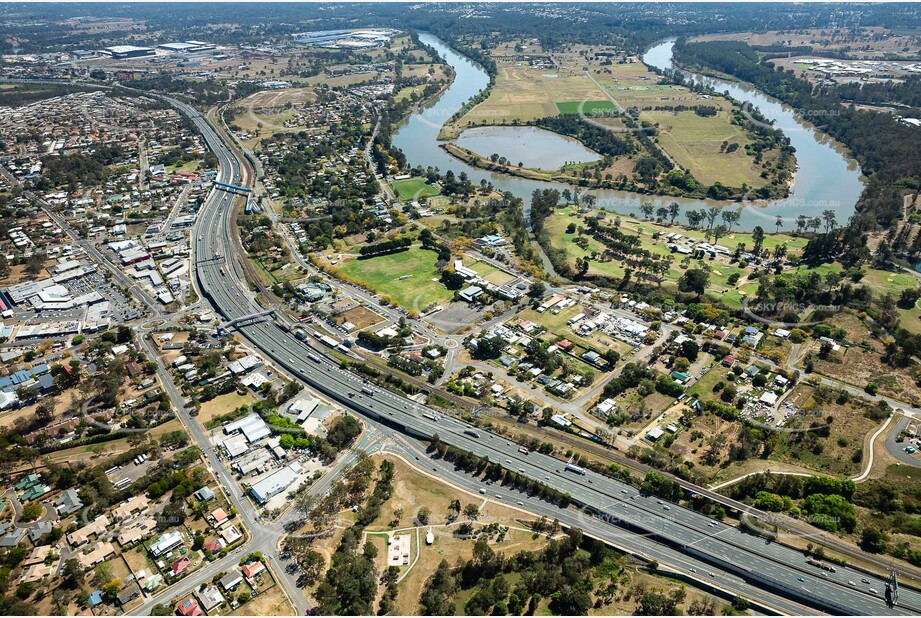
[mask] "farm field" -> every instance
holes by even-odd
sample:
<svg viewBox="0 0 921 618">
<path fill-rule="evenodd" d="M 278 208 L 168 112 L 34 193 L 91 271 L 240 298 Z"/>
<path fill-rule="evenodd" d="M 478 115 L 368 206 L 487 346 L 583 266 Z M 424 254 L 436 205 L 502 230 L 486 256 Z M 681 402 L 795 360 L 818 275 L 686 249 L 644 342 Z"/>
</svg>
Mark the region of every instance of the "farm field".
<svg viewBox="0 0 921 618">
<path fill-rule="evenodd" d="M 748 139 L 741 127 L 730 123 L 730 112 L 722 111 L 711 117 L 703 117 L 689 111 L 676 112 L 643 112 L 639 117 L 659 124 L 660 132 L 658 136 L 660 144 L 674 161 L 692 173 L 698 181 L 706 185 L 711 185 L 718 181 L 725 185 L 739 187 L 745 184 L 755 187 L 763 186 L 767 182 L 760 176 L 761 169 L 743 149 Z M 724 142 L 740 144 L 740 148 L 731 153 L 720 152 L 720 147 Z"/>
<path fill-rule="evenodd" d="M 581 114 L 591 115 L 616 111 L 616 106 L 609 100 L 601 100 L 597 101 L 574 101 L 560 102 L 556 103 L 557 108 L 559 113 L 564 115 Z"/>
<path fill-rule="evenodd" d="M 433 303 L 444 303 L 453 299 L 453 294 L 439 282 L 440 272 L 435 266 L 437 259 L 435 252 L 414 247 L 406 251 L 364 259 L 353 259 L 345 263 L 337 269 L 349 278 L 361 282 L 379 294 L 388 296 L 402 308 L 420 312 Z"/>
<path fill-rule="evenodd" d="M 596 72 L 596 79 L 622 107 L 640 109 L 640 119 L 659 125 L 658 143 L 676 163 L 688 170 L 703 184 L 710 185 L 717 181 L 725 185 L 738 187 L 745 183 L 754 187 L 762 186 L 766 182 L 760 175 L 761 169 L 743 149 L 749 141 L 742 128 L 731 123 L 731 104 L 724 99 L 695 93 L 682 86 L 659 84 L 657 75 L 647 69 L 642 63 L 616 64 Z M 716 116 L 702 117 L 691 111 L 658 110 L 654 108 L 670 106 L 706 106 L 719 108 Z M 730 154 L 719 151 L 723 142 L 739 144 L 739 148 Z"/>
<path fill-rule="evenodd" d="M 659 83 L 659 77 L 634 57 L 623 63 L 601 64 L 593 51 L 578 49 L 586 54 L 562 52 L 553 56 L 554 66 L 531 66 L 526 57 L 512 55 L 507 45 L 501 45 L 492 52 L 498 63 L 497 77 L 488 98 L 474 107 L 462 117 L 445 125 L 440 135 L 443 140 L 455 139 L 464 128 L 487 125 L 508 125 L 517 122 L 530 122 L 543 117 L 584 113 L 598 115 L 600 124 L 610 124 L 610 116 L 621 110 L 633 108 L 639 111 L 639 119 L 658 126 L 657 142 L 675 164 L 691 172 L 700 183 L 708 187 L 717 182 L 733 187 L 762 187 L 770 181 L 761 177 L 763 167 L 744 151 L 749 141 L 743 128 L 731 122 L 733 105 L 725 99 L 696 93 L 683 86 Z M 676 111 L 655 107 L 700 106 L 718 108 L 715 116 L 700 116 L 692 110 Z M 775 150 L 764 155 L 764 165 L 771 165 L 778 155 Z M 633 171 L 607 169 L 605 173 L 616 174 Z M 728 152 L 724 152 L 728 144 L 737 145 Z"/>
<path fill-rule="evenodd" d="M 549 70 L 520 66 L 500 66 L 495 84 L 486 100 L 472 108 L 464 117 L 443 127 L 441 139 L 452 139 L 465 128 L 490 124 L 511 124 L 514 120 L 529 121 L 544 117 L 555 116 L 561 113 L 575 113 L 581 101 L 602 102 L 607 98 L 604 92 L 583 72 L 572 69 Z M 564 106 L 565 112 L 557 107 L 561 102 Z"/>
<path fill-rule="evenodd" d="M 431 197 L 440 195 L 440 191 L 435 187 L 429 184 L 421 177 L 395 181 L 389 184 L 401 199 L 406 200 L 410 200 L 417 199 L 421 197 Z"/>
</svg>

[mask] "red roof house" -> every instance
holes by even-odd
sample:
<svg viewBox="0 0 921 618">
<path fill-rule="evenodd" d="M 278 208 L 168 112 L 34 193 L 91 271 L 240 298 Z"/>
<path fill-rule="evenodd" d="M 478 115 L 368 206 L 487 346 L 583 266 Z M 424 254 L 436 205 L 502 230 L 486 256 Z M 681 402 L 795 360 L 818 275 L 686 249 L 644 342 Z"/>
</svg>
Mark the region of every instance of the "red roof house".
<svg viewBox="0 0 921 618">
<path fill-rule="evenodd" d="M 244 576 L 249 579 L 262 572 L 266 569 L 261 561 L 257 561 L 255 562 L 246 564 L 242 566 L 242 572 Z"/>
<path fill-rule="evenodd" d="M 190 565 L 191 561 L 188 557 L 184 557 L 176 561 L 171 564 L 171 570 L 173 577 L 179 574 L 183 571 Z"/>
<path fill-rule="evenodd" d="M 192 598 L 188 598 L 178 604 L 176 608 L 180 615 L 187 616 L 198 616 L 202 615 L 202 611 L 199 606 L 196 600 Z"/>
</svg>

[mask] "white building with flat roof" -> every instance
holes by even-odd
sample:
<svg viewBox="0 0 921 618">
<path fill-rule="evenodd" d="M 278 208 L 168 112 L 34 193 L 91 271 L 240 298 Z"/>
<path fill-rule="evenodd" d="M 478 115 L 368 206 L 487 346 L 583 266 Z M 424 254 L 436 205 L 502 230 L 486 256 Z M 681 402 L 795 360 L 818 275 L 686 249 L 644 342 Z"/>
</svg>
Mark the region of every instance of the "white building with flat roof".
<svg viewBox="0 0 921 618">
<path fill-rule="evenodd" d="M 301 471 L 300 465 L 295 462 L 284 467 L 253 485 L 250 489 L 250 493 L 257 502 L 262 504 L 283 491 L 284 491 L 294 482 Z"/>
</svg>

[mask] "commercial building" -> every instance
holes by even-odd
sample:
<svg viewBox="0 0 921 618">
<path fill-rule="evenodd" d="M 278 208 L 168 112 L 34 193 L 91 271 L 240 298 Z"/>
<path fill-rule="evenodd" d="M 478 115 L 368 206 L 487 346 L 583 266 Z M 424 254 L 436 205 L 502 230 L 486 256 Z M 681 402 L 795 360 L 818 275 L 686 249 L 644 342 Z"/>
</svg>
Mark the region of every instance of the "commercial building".
<svg viewBox="0 0 921 618">
<path fill-rule="evenodd" d="M 300 465 L 295 462 L 284 467 L 253 485 L 250 489 L 251 496 L 259 503 L 263 504 L 276 495 L 284 491 L 296 480 L 298 475 L 301 471 Z"/>
<path fill-rule="evenodd" d="M 231 435 L 238 432 L 243 434 L 248 442 L 251 444 L 271 434 L 271 430 L 258 414 L 253 413 L 224 426 L 224 434 Z"/>
</svg>

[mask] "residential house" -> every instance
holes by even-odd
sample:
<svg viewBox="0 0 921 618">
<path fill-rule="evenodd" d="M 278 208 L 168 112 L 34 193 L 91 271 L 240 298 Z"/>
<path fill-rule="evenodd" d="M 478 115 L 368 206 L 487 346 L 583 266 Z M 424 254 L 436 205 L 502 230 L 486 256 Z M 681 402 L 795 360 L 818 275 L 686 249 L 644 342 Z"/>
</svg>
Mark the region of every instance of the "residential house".
<svg viewBox="0 0 921 618">
<path fill-rule="evenodd" d="M 252 579 L 266 570 L 264 565 L 261 561 L 258 561 L 245 564 L 240 568 L 244 577 L 248 580 Z"/>
<path fill-rule="evenodd" d="M 101 515 L 91 522 L 74 532 L 68 535 L 68 542 L 73 547 L 82 545 L 94 537 L 103 534 L 111 523 L 107 516 Z"/>
<path fill-rule="evenodd" d="M 191 563 L 191 559 L 187 557 L 183 557 L 174 562 L 170 565 L 171 575 L 175 577 L 182 573 Z"/>
<path fill-rule="evenodd" d="M 193 598 L 188 598 L 176 605 L 176 610 L 180 615 L 190 617 L 199 616 L 203 613 L 199 606 L 197 601 Z"/>
<path fill-rule="evenodd" d="M 45 536 L 51 534 L 53 529 L 52 523 L 48 521 L 40 521 L 33 527 L 29 529 L 28 535 L 31 541 L 36 544 Z"/>
<path fill-rule="evenodd" d="M 211 522 L 214 528 L 220 528 L 224 526 L 229 520 L 227 514 L 223 508 L 218 508 L 213 511 L 210 515 Z"/>
<path fill-rule="evenodd" d="M 238 531 L 234 525 L 229 526 L 224 528 L 220 533 L 222 539 L 228 547 L 233 544 L 242 538 L 242 534 Z"/>
<path fill-rule="evenodd" d="M 116 551 L 113 545 L 108 542 L 98 543 L 90 552 L 77 554 L 76 557 L 85 570 L 93 567 L 116 555 Z"/>
<path fill-rule="evenodd" d="M 233 590 L 243 582 L 243 577 L 239 570 L 233 569 L 223 576 L 220 580 L 220 584 L 223 589 L 228 592 Z"/>
<path fill-rule="evenodd" d="M 133 544 L 147 537 L 156 529 L 157 523 L 155 519 L 147 517 L 133 521 L 119 532 L 117 539 L 118 543 L 123 547 Z"/>
<path fill-rule="evenodd" d="M 53 503 L 55 507 L 58 517 L 64 517 L 80 510 L 84 506 L 80 498 L 76 489 L 70 488 L 59 494 Z"/>
<path fill-rule="evenodd" d="M 19 583 L 29 583 L 39 581 L 55 575 L 60 562 L 59 560 L 55 560 L 52 564 L 39 563 L 26 567 L 19 579 Z"/>
<path fill-rule="evenodd" d="M 159 557 L 181 545 L 183 541 L 180 532 L 176 530 L 163 534 L 157 541 L 150 545 L 149 550 L 154 557 Z"/>
<path fill-rule="evenodd" d="M 224 602 L 224 598 L 216 586 L 213 585 L 197 593 L 198 598 L 204 610 L 209 612 L 216 607 L 220 605 Z"/>
<path fill-rule="evenodd" d="M 209 487 L 206 486 L 201 488 L 194 493 L 195 498 L 201 501 L 207 501 L 213 499 L 215 495 L 214 491 Z"/>
<path fill-rule="evenodd" d="M 203 547 L 205 551 L 213 554 L 221 551 L 224 546 L 223 542 L 219 539 L 215 538 L 216 539 L 211 539 L 206 542 Z"/>
<path fill-rule="evenodd" d="M 144 590 L 149 593 L 156 590 L 162 585 L 163 581 L 163 577 L 161 574 L 157 573 L 146 579 L 144 586 Z"/>
<path fill-rule="evenodd" d="M 15 485 L 15 489 L 18 491 L 24 491 L 40 483 L 41 479 L 39 475 L 34 473 L 31 473 L 21 478 Z"/>
<path fill-rule="evenodd" d="M 27 529 L 23 528 L 14 528 L 8 532 L 2 537 L 0 537 L 0 548 L 12 548 L 17 546 L 25 537 L 27 533 Z"/>
<path fill-rule="evenodd" d="M 142 594 L 139 585 L 135 582 L 131 582 L 119 591 L 117 597 L 118 604 L 123 607 Z"/>
<path fill-rule="evenodd" d="M 88 596 L 88 602 L 91 608 L 95 607 L 99 605 L 103 602 L 103 598 L 101 590 L 95 590 Z"/>
<path fill-rule="evenodd" d="M 117 521 L 126 520 L 134 514 L 145 511 L 149 505 L 149 501 L 145 494 L 139 494 L 116 507 L 112 512 L 113 518 Z"/>
</svg>

